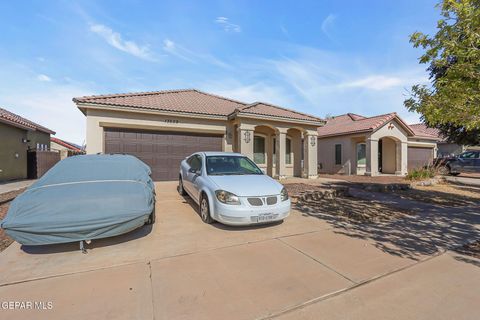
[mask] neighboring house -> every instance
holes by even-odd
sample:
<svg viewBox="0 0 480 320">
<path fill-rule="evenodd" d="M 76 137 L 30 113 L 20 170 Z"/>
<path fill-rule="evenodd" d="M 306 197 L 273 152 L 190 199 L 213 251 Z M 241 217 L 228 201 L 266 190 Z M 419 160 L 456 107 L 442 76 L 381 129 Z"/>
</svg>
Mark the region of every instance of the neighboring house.
<svg viewBox="0 0 480 320">
<path fill-rule="evenodd" d="M 279 178 L 290 176 L 317 177 L 317 129 L 324 124 L 324 119 L 266 103 L 258 102 L 250 104 L 191 89 L 140 93 L 118 94 L 74 98 L 73 100 L 86 116 L 87 120 L 86 136 L 87 153 L 124 153 L 133 154 L 148 164 L 152 169 L 153 180 L 177 180 L 180 161 L 193 152 L 202 151 L 231 151 L 243 153 L 255 161 L 267 174 Z"/>
<path fill-rule="evenodd" d="M 4 109 L 0 107 L 0 181 L 19 179 L 23 179 L 27 178 L 27 150 L 49 150 L 50 146 L 50 135 L 56 133 L 49 129 Z"/>
<path fill-rule="evenodd" d="M 392 113 L 371 117 L 366 117 L 351 113 L 329 118 L 324 126 L 318 128 L 318 156 L 319 172 L 326 173 L 369 175 L 373 176 L 383 174 L 405 175 L 410 169 L 431 163 L 436 154 L 436 142 L 438 138 L 417 130 L 404 122 L 396 113 Z"/>
<path fill-rule="evenodd" d="M 50 140 L 50 149 L 58 151 L 60 154 L 60 158 L 63 159 L 70 156 L 76 155 L 85 154 L 85 152 L 82 147 L 79 146 L 73 143 L 68 142 L 55 137 L 51 137 Z"/>
<path fill-rule="evenodd" d="M 447 142 L 445 138 L 441 135 L 438 129 L 434 128 L 430 128 L 422 123 L 414 124 L 410 125 L 411 128 L 428 136 L 430 136 L 437 140 L 437 150 L 438 148 L 437 155 L 439 157 L 448 157 L 453 155 L 457 155 L 465 151 L 470 150 L 480 150 L 480 146 L 475 146 L 461 145 L 453 143 Z"/>
</svg>

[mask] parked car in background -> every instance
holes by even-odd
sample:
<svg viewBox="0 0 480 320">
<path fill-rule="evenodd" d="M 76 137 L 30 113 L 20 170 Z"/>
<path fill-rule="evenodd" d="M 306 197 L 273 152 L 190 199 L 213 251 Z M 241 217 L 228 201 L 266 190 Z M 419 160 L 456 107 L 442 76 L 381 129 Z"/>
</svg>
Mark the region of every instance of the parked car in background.
<svg viewBox="0 0 480 320">
<path fill-rule="evenodd" d="M 206 223 L 217 221 L 229 225 L 246 225 L 271 222 L 283 220 L 289 215 L 291 203 L 286 189 L 278 182 L 263 173 L 254 162 L 242 154 L 221 152 L 200 152 L 191 155 L 180 163 L 178 192 L 183 195 L 187 194 L 199 205 L 201 219 Z"/>
<path fill-rule="evenodd" d="M 25 245 L 39 245 L 80 241 L 83 246 L 83 241 L 114 236 L 128 232 L 145 224 L 152 224 L 155 219 L 154 205 L 155 201 L 154 185 L 150 177 L 150 168 L 136 157 L 128 155 L 80 155 L 67 158 L 59 162 L 13 201 L 1 226 L 15 241 Z"/>
<path fill-rule="evenodd" d="M 453 175 L 458 175 L 462 173 L 480 173 L 480 151 L 467 151 L 462 153 L 457 156 L 452 157 L 440 158 L 435 161 L 435 165 L 438 169 L 439 173 L 446 175 L 448 174 Z"/>
</svg>

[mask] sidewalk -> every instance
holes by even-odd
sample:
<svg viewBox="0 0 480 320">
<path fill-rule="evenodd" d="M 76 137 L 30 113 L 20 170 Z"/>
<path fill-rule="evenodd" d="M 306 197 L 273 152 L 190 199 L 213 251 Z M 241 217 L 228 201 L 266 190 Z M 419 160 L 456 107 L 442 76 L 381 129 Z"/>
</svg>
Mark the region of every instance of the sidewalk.
<svg viewBox="0 0 480 320">
<path fill-rule="evenodd" d="M 1 194 L 18 190 L 29 186 L 35 182 L 37 180 L 15 180 L 17 181 L 1 182 L 0 185 L 0 194 Z"/>
</svg>

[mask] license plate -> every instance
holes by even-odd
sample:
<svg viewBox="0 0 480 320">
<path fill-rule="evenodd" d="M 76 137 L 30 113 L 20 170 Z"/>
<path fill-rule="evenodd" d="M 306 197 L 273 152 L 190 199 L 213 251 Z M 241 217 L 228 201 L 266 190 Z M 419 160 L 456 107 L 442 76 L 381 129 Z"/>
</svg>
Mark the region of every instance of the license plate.
<svg viewBox="0 0 480 320">
<path fill-rule="evenodd" d="M 273 214 L 262 214 L 264 215 L 259 215 L 258 218 L 258 222 L 264 222 L 273 220 L 275 217 L 275 215 Z"/>
</svg>

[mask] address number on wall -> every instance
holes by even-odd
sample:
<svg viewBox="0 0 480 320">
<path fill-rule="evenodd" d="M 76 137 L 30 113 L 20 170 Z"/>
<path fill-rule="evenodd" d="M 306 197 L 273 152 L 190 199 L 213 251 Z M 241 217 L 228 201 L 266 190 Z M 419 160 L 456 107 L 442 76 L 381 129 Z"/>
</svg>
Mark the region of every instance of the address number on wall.
<svg viewBox="0 0 480 320">
<path fill-rule="evenodd" d="M 178 124 L 179 122 L 179 120 L 173 119 L 165 119 L 165 121 L 164 119 L 165 123 Z"/>
</svg>

